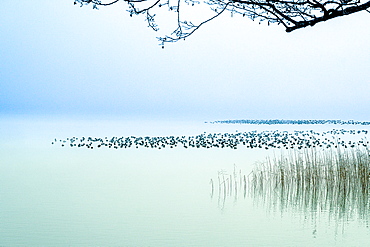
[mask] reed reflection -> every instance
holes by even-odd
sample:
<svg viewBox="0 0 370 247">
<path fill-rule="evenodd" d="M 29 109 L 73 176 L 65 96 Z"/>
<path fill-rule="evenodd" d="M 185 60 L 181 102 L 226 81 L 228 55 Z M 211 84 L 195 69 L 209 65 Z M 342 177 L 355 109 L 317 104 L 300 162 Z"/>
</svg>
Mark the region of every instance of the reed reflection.
<svg viewBox="0 0 370 247">
<path fill-rule="evenodd" d="M 278 158 L 270 159 L 263 163 L 258 164 L 249 177 L 249 188 L 250 196 L 257 202 L 262 202 L 272 210 L 284 212 L 291 209 L 297 210 L 307 216 L 313 216 L 318 212 L 328 212 L 330 218 L 337 220 L 359 219 L 363 221 L 367 224 L 369 219 L 369 205 L 370 163 L 369 150 L 365 149 L 346 149 L 342 150 L 338 149 L 328 151 L 311 149 L 303 152 L 293 151 Z"/>
<path fill-rule="evenodd" d="M 219 206 L 223 207 L 227 198 L 233 195 L 234 200 L 247 195 L 252 199 L 256 205 L 262 205 L 270 211 L 282 213 L 293 212 L 311 219 L 325 215 L 330 220 L 346 222 L 356 220 L 368 226 L 370 215 L 369 190 L 370 186 L 370 152 L 367 148 L 343 149 L 338 148 L 329 150 L 319 149 L 292 150 L 280 153 L 279 157 L 268 158 L 263 162 L 258 163 L 248 176 L 241 174 L 227 177 L 223 174 L 219 175 Z"/>
<path fill-rule="evenodd" d="M 242 174 L 242 170 L 238 170 L 234 163 L 234 169 L 232 174 L 228 174 L 226 170 L 222 170 L 218 171 L 217 186 L 212 178 L 210 181 L 211 189 L 211 195 L 210 193 L 211 198 L 215 198 L 215 193 L 217 193 L 218 205 L 220 209 L 224 209 L 226 202 L 228 198 L 233 198 L 235 203 L 238 199 L 240 197 L 246 198 L 247 194 L 247 184 L 248 184 L 246 175 Z"/>
</svg>

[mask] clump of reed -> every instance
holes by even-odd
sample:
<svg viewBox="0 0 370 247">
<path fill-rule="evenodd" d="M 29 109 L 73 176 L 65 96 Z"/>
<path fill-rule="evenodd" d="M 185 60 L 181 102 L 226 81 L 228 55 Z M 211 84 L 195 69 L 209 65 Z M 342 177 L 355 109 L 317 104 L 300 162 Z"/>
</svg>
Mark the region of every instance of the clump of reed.
<svg viewBox="0 0 370 247">
<path fill-rule="evenodd" d="M 218 171 L 217 183 L 212 179 L 210 180 L 211 190 L 210 196 L 213 198 L 216 190 L 218 191 L 218 205 L 222 210 L 225 206 L 226 198 L 233 197 L 235 202 L 241 194 L 245 198 L 247 194 L 247 176 L 242 173 L 241 169 L 237 170 L 235 163 L 234 168 L 232 173 L 230 174 L 223 170 Z"/>
<path fill-rule="evenodd" d="M 335 219 L 347 219 L 356 215 L 360 219 L 368 221 L 370 209 L 369 197 L 370 181 L 370 153 L 368 149 L 340 149 L 335 149 L 325 150 L 307 149 L 302 151 L 298 150 L 293 150 L 274 158 L 267 158 L 265 162 L 258 163 L 252 172 L 248 175 L 248 189 L 251 196 L 258 201 L 268 204 L 276 210 L 286 211 L 287 207 L 297 209 L 300 211 L 313 213 L 325 211 L 329 212 L 331 216 L 335 216 Z"/>
</svg>

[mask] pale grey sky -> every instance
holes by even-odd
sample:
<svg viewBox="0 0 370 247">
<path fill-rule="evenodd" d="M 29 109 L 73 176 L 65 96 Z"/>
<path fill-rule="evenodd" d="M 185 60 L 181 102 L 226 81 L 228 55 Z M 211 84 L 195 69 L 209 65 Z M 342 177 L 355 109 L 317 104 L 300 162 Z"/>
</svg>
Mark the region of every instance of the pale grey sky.
<svg viewBox="0 0 370 247">
<path fill-rule="evenodd" d="M 343 17 L 287 34 L 283 27 L 260 24 L 238 17 L 231 18 L 229 13 L 204 26 L 185 41 L 169 44 L 162 51 L 156 38 L 157 34 L 148 28 L 143 17 L 129 17 L 124 4 L 94 10 L 90 7 L 79 8 L 73 5 L 73 0 L 55 1 L 11 1 L 5 0 L 0 7 L 0 114 L 99 115 L 103 114 L 128 117 L 171 118 L 194 118 L 206 121 L 230 119 L 342 119 L 369 120 L 370 112 L 370 28 L 370 14 L 365 12 Z"/>
</svg>

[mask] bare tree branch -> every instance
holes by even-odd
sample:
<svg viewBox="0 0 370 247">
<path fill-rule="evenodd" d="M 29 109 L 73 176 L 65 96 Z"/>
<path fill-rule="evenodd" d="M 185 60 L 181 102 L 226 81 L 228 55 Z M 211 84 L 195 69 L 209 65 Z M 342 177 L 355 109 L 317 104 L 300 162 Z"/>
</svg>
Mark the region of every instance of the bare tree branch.
<svg viewBox="0 0 370 247">
<path fill-rule="evenodd" d="M 104 2 L 100 0 L 74 0 L 74 4 L 78 4 L 82 6 L 91 4 L 95 10 L 102 6 L 107 6 L 122 2 L 128 4 L 128 11 L 130 16 L 144 14 L 149 27 L 156 31 L 160 29 L 156 21 L 157 17 L 156 14 L 164 12 L 157 9 L 167 5 L 169 12 L 176 12 L 174 22 L 176 23 L 175 28 L 169 35 L 165 35 L 157 38 L 162 46 L 166 43 L 173 42 L 189 37 L 202 26 L 226 12 L 230 12 L 232 15 L 239 14 L 252 20 L 256 20 L 260 22 L 267 21 L 268 25 L 271 23 L 281 24 L 285 27 L 286 33 L 309 26 L 313 26 L 318 23 L 327 21 L 342 16 L 353 14 L 364 10 L 370 13 L 370 0 L 203 0 L 203 6 L 198 0 L 116 0 Z M 183 17 L 192 14 L 192 8 L 202 8 L 202 12 L 206 12 L 204 6 L 208 5 L 210 13 L 202 20 L 198 21 Z M 211 11 L 214 14 L 210 15 Z"/>
<path fill-rule="evenodd" d="M 290 32 L 300 28 L 303 28 L 309 26 L 313 26 L 318 23 L 322 22 L 338 17 L 355 13 L 363 10 L 367 10 L 368 12 L 367 8 L 370 8 L 370 1 L 361 5 L 348 7 L 340 10 L 332 10 L 331 9 L 330 14 L 322 16 L 323 17 L 318 17 L 314 19 L 306 21 L 301 21 L 297 23 L 293 26 L 286 29 L 287 32 Z"/>
</svg>

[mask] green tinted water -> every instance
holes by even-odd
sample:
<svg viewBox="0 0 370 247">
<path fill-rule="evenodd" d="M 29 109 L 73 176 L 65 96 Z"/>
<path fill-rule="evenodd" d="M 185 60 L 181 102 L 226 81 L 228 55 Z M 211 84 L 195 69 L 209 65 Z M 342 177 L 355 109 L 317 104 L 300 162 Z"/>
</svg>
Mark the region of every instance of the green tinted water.
<svg viewBox="0 0 370 247">
<path fill-rule="evenodd" d="M 309 212 L 287 207 L 283 211 L 269 202 L 257 201 L 248 196 L 244 197 L 241 189 L 225 197 L 219 194 L 216 187 L 212 197 L 210 179 L 214 179 L 216 185 L 218 171 L 225 169 L 228 174 L 233 172 L 234 164 L 247 175 L 256 160 L 262 160 L 273 151 L 238 149 L 164 149 L 160 150 L 146 149 L 93 149 L 63 148 L 50 144 L 54 137 L 64 138 L 75 135 L 137 135 L 163 135 L 169 133 L 182 134 L 196 134 L 205 131 L 229 131 L 233 128 L 241 130 L 241 126 L 227 127 L 206 126 L 201 123 L 176 123 L 136 124 L 121 122 L 87 122 L 69 121 L 11 120 L 1 121 L 0 168 L 0 246 L 364 246 L 370 238 L 370 231 L 367 224 L 351 215 L 340 220 L 331 218 L 327 212 Z"/>
</svg>

